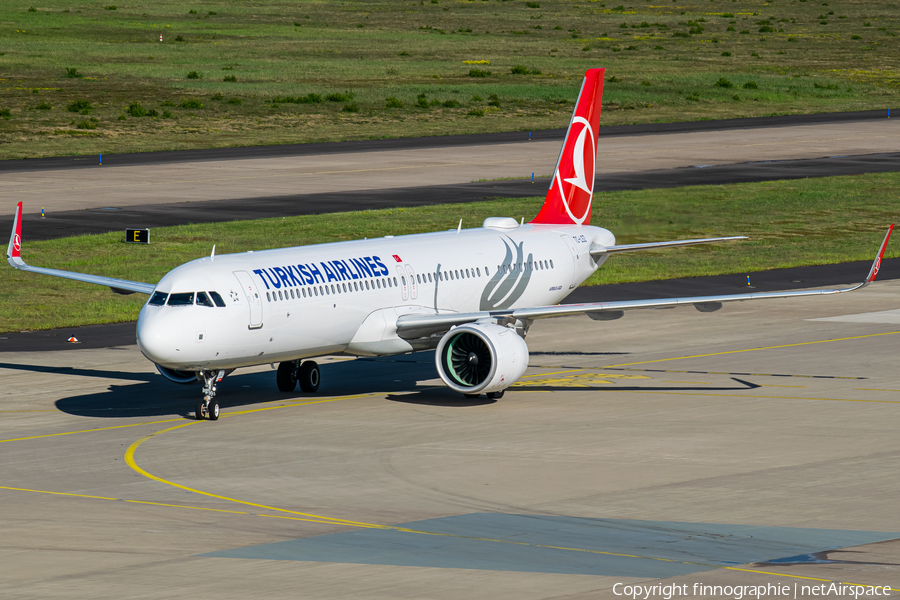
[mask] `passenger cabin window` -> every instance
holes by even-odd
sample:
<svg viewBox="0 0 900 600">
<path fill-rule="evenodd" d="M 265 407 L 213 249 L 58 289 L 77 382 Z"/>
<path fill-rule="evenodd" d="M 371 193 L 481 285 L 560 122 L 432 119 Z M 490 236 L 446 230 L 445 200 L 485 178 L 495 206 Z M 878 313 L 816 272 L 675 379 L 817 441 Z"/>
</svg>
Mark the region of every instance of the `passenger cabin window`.
<svg viewBox="0 0 900 600">
<path fill-rule="evenodd" d="M 194 304 L 194 292 L 187 293 L 174 293 L 169 296 L 167 305 L 171 306 L 186 306 Z"/>
<path fill-rule="evenodd" d="M 153 295 L 149 301 L 148 304 L 156 306 L 161 306 L 165 305 L 168 295 L 167 293 L 156 291 Z"/>
<path fill-rule="evenodd" d="M 205 292 L 198 292 L 196 296 L 196 304 L 199 306 L 213 307 L 214 306 L 212 302 L 208 296 Z"/>
</svg>

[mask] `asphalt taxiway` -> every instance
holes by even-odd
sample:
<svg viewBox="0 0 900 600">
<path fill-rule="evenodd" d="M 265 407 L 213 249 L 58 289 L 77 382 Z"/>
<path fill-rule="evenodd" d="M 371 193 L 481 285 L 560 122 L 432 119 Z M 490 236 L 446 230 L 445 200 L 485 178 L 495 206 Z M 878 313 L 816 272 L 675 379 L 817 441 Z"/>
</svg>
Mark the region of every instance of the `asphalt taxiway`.
<svg viewBox="0 0 900 600">
<path fill-rule="evenodd" d="M 500 401 L 462 399 L 439 384 L 429 353 L 375 360 L 323 358 L 323 385 L 318 395 L 280 394 L 269 365 L 235 372 L 219 386 L 224 416 L 216 423 L 193 421 L 190 412 L 200 389 L 165 382 L 133 346 L 0 354 L 0 450 L 0 524 L 0 587 L 8 598 L 218 597 L 317 598 L 616 598 L 615 583 L 745 585 L 844 582 L 900 588 L 900 518 L 896 510 L 900 456 L 900 382 L 895 365 L 900 335 L 900 281 L 887 281 L 843 296 L 728 305 L 713 315 L 685 309 L 636 311 L 613 323 L 570 318 L 537 323 L 529 333 L 530 368 Z"/>
</svg>

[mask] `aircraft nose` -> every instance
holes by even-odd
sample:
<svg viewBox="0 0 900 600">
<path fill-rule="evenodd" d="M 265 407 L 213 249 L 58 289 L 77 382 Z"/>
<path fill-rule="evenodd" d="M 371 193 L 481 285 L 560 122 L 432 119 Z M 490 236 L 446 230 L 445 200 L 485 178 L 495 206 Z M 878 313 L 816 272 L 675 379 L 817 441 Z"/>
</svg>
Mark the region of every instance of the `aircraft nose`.
<svg viewBox="0 0 900 600">
<path fill-rule="evenodd" d="M 162 313 L 163 307 L 149 307 L 145 305 L 140 312 L 137 324 L 137 341 L 139 349 L 147 359 L 155 363 L 165 366 L 173 362 L 175 352 L 175 346 L 171 337 L 170 329 L 164 326 L 165 317 Z"/>
</svg>

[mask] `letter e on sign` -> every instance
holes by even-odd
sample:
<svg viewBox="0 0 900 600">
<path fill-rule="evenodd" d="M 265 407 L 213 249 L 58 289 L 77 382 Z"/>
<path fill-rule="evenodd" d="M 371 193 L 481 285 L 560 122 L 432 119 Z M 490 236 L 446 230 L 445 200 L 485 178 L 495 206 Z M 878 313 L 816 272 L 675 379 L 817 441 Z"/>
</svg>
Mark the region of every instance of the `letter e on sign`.
<svg viewBox="0 0 900 600">
<path fill-rule="evenodd" d="M 126 243 L 134 243 L 149 244 L 149 229 L 126 229 Z"/>
</svg>

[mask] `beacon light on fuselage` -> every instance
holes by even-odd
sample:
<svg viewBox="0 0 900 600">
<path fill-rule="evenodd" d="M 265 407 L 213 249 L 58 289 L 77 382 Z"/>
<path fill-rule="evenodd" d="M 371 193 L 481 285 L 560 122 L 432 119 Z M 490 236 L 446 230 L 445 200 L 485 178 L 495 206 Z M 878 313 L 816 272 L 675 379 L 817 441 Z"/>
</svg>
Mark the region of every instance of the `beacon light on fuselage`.
<svg viewBox="0 0 900 600">
<path fill-rule="evenodd" d="M 893 226 L 888 231 L 867 277 L 858 285 L 843 289 L 740 294 L 562 305 L 558 304 L 615 253 L 743 239 L 739 236 L 619 245 L 610 231 L 590 224 L 604 69 L 590 69 L 586 74 L 545 202 L 535 219 L 524 225 L 504 216 L 487 218 L 482 227 L 206 257 L 182 265 L 167 273 L 156 285 L 30 266 L 21 259 L 22 203 L 18 205 L 7 254 L 8 262 L 17 269 L 107 286 L 119 293 L 141 293 L 150 295 L 136 322 L 138 347 L 166 378 L 178 383 L 203 382 L 203 396 L 196 406 L 196 418 L 217 419 L 216 383 L 236 368 L 278 362 L 276 381 L 281 391 L 316 392 L 321 377 L 313 357 L 326 355 L 383 356 L 436 348 L 435 363 L 440 377 L 450 387 L 468 396 L 498 397 L 524 373 L 529 359 L 525 336 L 535 320 L 581 314 L 599 321 L 620 318 L 626 310 L 692 305 L 702 312 L 718 311 L 724 302 L 833 294 L 859 289 L 874 280 Z"/>
</svg>

